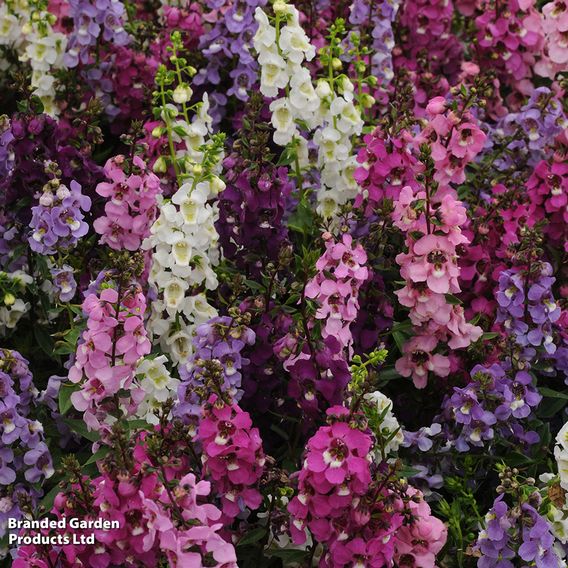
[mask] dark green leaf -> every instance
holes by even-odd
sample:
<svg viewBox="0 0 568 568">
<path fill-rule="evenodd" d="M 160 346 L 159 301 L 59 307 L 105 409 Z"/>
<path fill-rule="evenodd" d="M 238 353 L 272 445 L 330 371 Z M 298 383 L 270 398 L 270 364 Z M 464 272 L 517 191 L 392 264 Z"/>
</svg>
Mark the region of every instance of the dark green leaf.
<svg viewBox="0 0 568 568">
<path fill-rule="evenodd" d="M 568 393 L 559 392 L 549 388 L 545 387 L 539 387 L 539 391 L 542 396 L 549 398 L 558 398 L 566 400 L 568 400 Z"/>
<path fill-rule="evenodd" d="M 237 546 L 242 546 L 249 545 L 255 543 L 259 541 L 265 537 L 267 533 L 267 530 L 264 526 L 259 528 L 253 529 L 249 531 L 238 541 Z"/>
<path fill-rule="evenodd" d="M 89 431 L 86 425 L 82 420 L 68 419 L 64 419 L 64 422 L 70 427 L 72 431 L 80 435 L 88 440 L 95 442 L 101 438 L 97 432 Z"/>
<path fill-rule="evenodd" d="M 90 457 L 84 465 L 85 466 L 96 462 L 102 459 L 107 455 L 110 450 L 110 448 L 106 446 L 97 451 L 97 452 Z"/>
<path fill-rule="evenodd" d="M 71 395 L 80 388 L 79 385 L 68 383 L 62 383 L 59 393 L 59 410 L 62 415 L 66 414 L 72 406 Z"/>
</svg>

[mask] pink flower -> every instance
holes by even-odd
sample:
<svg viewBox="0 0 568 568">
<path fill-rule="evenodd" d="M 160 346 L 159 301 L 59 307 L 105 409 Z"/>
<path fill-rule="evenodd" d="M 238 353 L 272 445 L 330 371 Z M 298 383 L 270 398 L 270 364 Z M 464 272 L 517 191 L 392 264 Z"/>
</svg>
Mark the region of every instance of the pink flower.
<svg viewBox="0 0 568 568">
<path fill-rule="evenodd" d="M 404 377 L 412 377 L 416 388 L 423 388 L 426 386 L 429 372 L 433 372 L 438 376 L 444 377 L 448 375 L 450 370 L 450 363 L 448 357 L 440 354 L 431 354 L 436 347 L 437 341 L 433 335 L 412 337 L 405 345 L 403 357 L 396 361 L 395 366 L 398 373 Z"/>
<path fill-rule="evenodd" d="M 227 404 L 216 396 L 212 395 L 204 407 L 196 439 L 202 442 L 204 471 L 211 477 L 214 488 L 221 496 L 224 516 L 230 521 L 247 507 L 254 510 L 260 506 L 262 499 L 257 487 L 262 474 L 265 461 L 261 439 L 257 428 L 252 428 L 252 422 L 248 413 L 241 410 L 236 403 Z"/>
<path fill-rule="evenodd" d="M 395 534 L 395 560 L 399 566 L 411 566 L 415 568 L 431 568 L 435 566 L 436 555 L 445 545 L 447 538 L 447 528 L 440 520 L 432 515 L 429 505 L 424 500 L 421 492 L 409 486 L 407 492 L 411 498 L 408 502 L 413 521 L 400 527 Z"/>
<path fill-rule="evenodd" d="M 92 293 L 85 298 L 82 306 L 87 318 L 87 328 L 83 333 L 78 346 L 74 363 L 69 372 L 69 380 L 74 383 L 80 383 L 80 389 L 71 395 L 71 401 L 77 410 L 84 412 L 84 419 L 90 429 L 99 429 L 101 423 L 109 418 L 108 414 L 112 407 L 112 399 L 121 390 L 130 391 L 131 396 L 130 401 L 123 397 L 119 400 L 127 413 L 135 413 L 140 397 L 140 390 L 132 385 L 136 366 L 139 359 L 150 352 L 151 346 L 144 327 L 142 317 L 146 308 L 145 297 L 138 283 L 132 283 L 128 288 L 121 287 L 121 293 L 119 297 L 116 281 L 107 280 L 103 289 L 98 294 Z"/>
<path fill-rule="evenodd" d="M 455 157 L 471 160 L 482 150 L 485 143 L 486 137 L 485 133 L 480 130 L 475 124 L 466 122 L 461 124 L 453 130 L 448 148 Z"/>
<path fill-rule="evenodd" d="M 306 297 L 316 299 L 320 305 L 316 313 L 316 318 L 326 322 L 322 330 L 322 338 L 331 336 L 336 337 L 343 346 L 350 349 L 353 340 L 350 328 L 351 323 L 357 318 L 359 305 L 357 297 L 360 286 L 367 280 L 369 272 L 365 264 L 367 260 L 367 255 L 360 244 L 353 245 L 352 236 L 344 234 L 341 241 L 337 242 L 330 238 L 326 239 L 326 250 L 316 263 L 316 267 L 319 272 L 307 284 L 305 290 Z"/>
<path fill-rule="evenodd" d="M 454 245 L 446 237 L 431 235 L 425 235 L 413 244 L 411 253 L 406 255 L 402 254 L 397 256 L 397 262 L 402 265 L 401 272 L 404 278 L 408 278 L 414 282 L 425 282 L 432 291 L 439 293 L 454 293 L 460 291 L 458 280 L 459 274 L 459 269 Z"/>
<path fill-rule="evenodd" d="M 112 182 L 102 182 L 98 184 L 96 190 L 98 194 L 109 199 L 105 206 L 105 215 L 95 220 L 94 225 L 95 231 L 101 235 L 100 242 L 106 244 L 116 250 L 124 249 L 134 251 L 140 248 L 142 240 L 150 234 L 150 228 L 155 219 L 157 210 L 156 199 L 161 190 L 158 177 L 151 172 L 147 171 L 145 163 L 137 156 L 133 157 L 132 168 L 141 172 L 128 175 L 124 171 L 128 164 L 124 157 L 119 155 L 107 161 L 104 168 L 105 174 Z"/>
</svg>

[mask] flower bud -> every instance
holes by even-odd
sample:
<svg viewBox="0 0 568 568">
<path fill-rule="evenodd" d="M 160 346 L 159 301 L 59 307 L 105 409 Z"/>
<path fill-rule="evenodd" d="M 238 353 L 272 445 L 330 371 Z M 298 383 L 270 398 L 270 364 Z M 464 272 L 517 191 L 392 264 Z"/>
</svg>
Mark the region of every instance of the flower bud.
<svg viewBox="0 0 568 568">
<path fill-rule="evenodd" d="M 13 294 L 8 292 L 8 293 L 5 294 L 3 301 L 6 306 L 10 306 L 14 304 L 16 300 L 16 298 Z"/>
<path fill-rule="evenodd" d="M 364 93 L 361 97 L 361 105 L 366 109 L 372 108 L 376 101 L 375 101 L 374 97 L 373 97 L 367 93 Z"/>
<path fill-rule="evenodd" d="M 320 99 L 322 99 L 331 95 L 331 89 L 328 82 L 324 79 L 320 79 L 317 83 L 316 89 L 316 93 Z"/>
<path fill-rule="evenodd" d="M 165 158 L 161 155 L 155 162 L 152 169 L 156 173 L 165 173 L 167 170 L 167 164 Z"/>
<path fill-rule="evenodd" d="M 191 99 L 193 92 L 189 85 L 184 84 L 180 84 L 175 89 L 172 96 L 174 101 L 179 104 L 187 103 Z"/>
</svg>

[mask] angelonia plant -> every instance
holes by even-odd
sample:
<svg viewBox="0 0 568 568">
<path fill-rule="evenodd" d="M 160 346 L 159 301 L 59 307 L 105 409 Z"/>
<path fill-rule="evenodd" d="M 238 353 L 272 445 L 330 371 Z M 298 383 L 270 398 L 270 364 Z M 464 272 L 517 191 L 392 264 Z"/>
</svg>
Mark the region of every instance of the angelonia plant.
<svg viewBox="0 0 568 568">
<path fill-rule="evenodd" d="M 0 566 L 21 568 L 566 568 L 568 560 L 568 4 L 561 0 L 6 0 L 0 2 Z"/>
</svg>

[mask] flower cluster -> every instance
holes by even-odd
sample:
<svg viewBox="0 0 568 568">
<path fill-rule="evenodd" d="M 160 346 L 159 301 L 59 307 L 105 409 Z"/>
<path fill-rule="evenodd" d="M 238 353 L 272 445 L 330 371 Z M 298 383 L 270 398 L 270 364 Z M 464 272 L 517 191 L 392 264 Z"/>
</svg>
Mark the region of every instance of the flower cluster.
<svg viewBox="0 0 568 568">
<path fill-rule="evenodd" d="M 164 355 L 160 355 L 154 358 L 146 357 L 140 360 L 136 368 L 137 383 L 141 389 L 145 394 L 136 411 L 136 415 L 145 420 L 150 424 L 158 424 L 158 416 L 155 414 L 168 399 L 174 399 L 180 382 L 177 378 L 172 377 L 166 365 L 168 358 Z"/>
<path fill-rule="evenodd" d="M 199 40 L 199 48 L 201 52 L 207 59 L 207 65 L 200 69 L 194 80 L 195 85 L 209 84 L 215 86 L 220 83 L 224 67 L 228 60 L 236 60 L 229 73 L 231 85 L 226 92 L 226 96 L 233 96 L 242 101 L 247 101 L 251 90 L 257 85 L 258 64 L 251 51 L 252 45 L 252 39 L 258 27 L 254 17 L 256 8 L 266 5 L 266 0 L 244 0 L 227 1 L 207 0 L 206 5 L 210 11 L 203 15 L 203 19 L 214 24 Z M 225 94 L 216 92 L 211 94 L 216 98 L 222 97 L 226 99 Z M 222 116 L 213 117 L 218 121 Z"/>
<path fill-rule="evenodd" d="M 54 101 L 56 93 L 56 72 L 65 66 L 64 57 L 67 41 L 67 35 L 53 29 L 55 18 L 47 9 L 47 2 L 42 1 L 29 3 L 21 2 L 14 0 L 9 0 L 0 7 L 0 21 L 2 25 L 2 36 L 0 40 L 0 46 L 13 49 L 17 52 L 20 61 L 29 63 L 32 70 L 30 83 L 33 90 L 33 94 L 39 98 L 47 114 L 56 115 L 59 110 Z"/>
<path fill-rule="evenodd" d="M 313 534 L 317 540 L 329 544 L 341 539 L 342 525 L 348 523 L 348 519 L 355 510 L 353 505 L 367 493 L 371 480 L 371 475 L 368 456 L 373 444 L 371 436 L 367 433 L 349 423 L 349 411 L 342 407 L 332 407 L 326 412 L 331 424 L 321 427 L 309 441 L 306 450 L 304 465 L 299 475 L 298 493 L 291 501 L 288 508 L 292 516 L 291 529 L 293 541 L 301 543 L 306 539 L 306 528 Z"/>
<path fill-rule="evenodd" d="M 142 247 L 152 250 L 152 264 L 149 281 L 159 295 L 153 303 L 149 327 L 152 336 L 160 338 L 162 349 L 169 353 L 175 364 L 185 361 L 191 352 L 191 335 L 193 327 L 216 315 L 215 309 L 209 305 L 205 296 L 193 290 L 200 285 L 212 291 L 219 283 L 213 268 L 219 261 L 218 236 L 215 226 L 218 216 L 217 202 L 210 203 L 226 186 L 219 176 L 223 155 L 223 137 L 212 133 L 212 120 L 208 113 L 209 108 L 207 94 L 197 106 L 196 113 L 190 123 L 186 102 L 191 98 L 191 89 L 188 84 L 180 82 L 172 92 L 172 103 L 166 104 L 164 96 L 160 114 L 165 126 L 156 128 L 158 136 L 166 132 L 170 148 L 180 147 L 169 157 L 180 184 L 170 200 L 159 200 L 159 215 Z M 163 65 L 158 72 L 157 80 L 162 91 L 171 78 Z M 154 165 L 154 171 L 161 171 L 167 160 L 162 156 Z M 174 33 L 174 53 L 181 48 L 181 38 Z M 181 65 L 176 55 L 172 57 L 176 64 Z M 176 104 L 182 106 L 181 114 Z"/>
<path fill-rule="evenodd" d="M 54 255 L 58 249 L 64 251 L 75 246 L 80 238 L 87 233 L 89 228 L 84 219 L 84 214 L 90 210 L 91 204 L 90 198 L 81 193 L 81 187 L 76 181 L 72 181 L 69 187 L 62 184 L 59 179 L 53 178 L 44 185 L 38 197 L 39 204 L 32 208 L 32 218 L 30 222 L 30 227 L 33 231 L 28 239 L 31 248 L 36 252 L 46 255 Z"/>
<path fill-rule="evenodd" d="M 393 23 L 396 18 L 400 3 L 399 1 L 386 0 L 380 3 L 378 7 L 367 0 L 354 0 L 350 7 L 349 22 L 359 29 L 364 43 L 368 34 L 372 49 L 372 55 L 370 59 L 370 65 L 373 75 L 384 83 L 389 83 L 394 75 L 392 57 L 392 49 L 394 45 Z"/>
<path fill-rule="evenodd" d="M 79 63 L 86 64 L 92 63 L 92 49 L 96 46 L 99 39 L 121 46 L 127 45 L 130 39 L 124 27 L 125 6 L 120 0 L 98 0 L 94 3 L 90 0 L 69 0 L 69 9 L 68 16 L 73 19 L 73 32 L 69 37 L 67 49 L 64 59 L 66 65 L 70 68 L 76 67 Z"/>
<path fill-rule="evenodd" d="M 219 196 L 219 219 L 216 225 L 224 257 L 234 259 L 237 265 L 257 274 L 266 265 L 267 261 L 276 262 L 286 241 L 287 233 L 283 220 L 286 200 L 292 192 L 293 184 L 289 177 L 289 170 L 284 166 L 275 166 L 272 160 L 273 156 L 266 152 L 270 134 L 265 124 L 259 122 L 261 99 L 257 94 L 250 99 L 250 118 L 245 119 L 239 134 L 239 140 L 235 144 L 239 150 L 226 157 L 223 162 L 226 186 Z M 251 170 L 248 165 L 252 160 L 258 165 Z"/>
<path fill-rule="evenodd" d="M 107 274 L 104 278 L 97 291 L 89 294 L 85 299 L 82 305 L 84 315 L 87 319 L 87 329 L 83 332 L 74 363 L 69 372 L 69 381 L 79 385 L 79 389 L 71 395 L 71 399 L 76 409 L 84 413 L 83 418 L 89 429 L 99 430 L 111 417 L 112 412 L 122 411 L 127 416 L 133 414 L 144 396 L 144 391 L 133 384 L 137 364 L 139 360 L 150 352 L 151 346 L 146 334 L 143 317 L 146 309 L 146 301 L 139 284 L 122 280 L 120 275 Z"/>
<path fill-rule="evenodd" d="M 298 130 L 298 122 L 304 123 L 314 131 L 313 140 L 318 149 L 317 165 L 321 172 L 321 182 L 317 193 L 318 211 L 325 218 L 335 216 L 338 207 L 356 194 L 356 184 L 353 178 L 355 166 L 351 138 L 361 133 L 363 122 L 354 101 L 354 84 L 345 76 L 334 78 L 333 63 L 336 46 L 335 36 L 340 34 L 342 27 L 332 30 L 334 39 L 326 57 L 331 74 L 325 79 L 320 79 L 315 86 L 305 62 L 314 59 L 315 49 L 299 24 L 299 12 L 295 7 L 284 3 L 278 3 L 275 8 L 274 27 L 263 9 L 257 8 L 255 16 L 260 26 L 253 40 L 261 68 L 260 92 L 268 97 L 277 98 L 270 105 L 275 142 L 280 145 L 292 144 L 300 166 L 307 152 L 307 143 Z M 286 96 L 278 98 L 280 91 L 286 89 Z"/>
<path fill-rule="evenodd" d="M 0 272 L 0 292 L 2 295 L 2 304 L 0 307 L 0 336 L 5 336 L 10 330 L 14 330 L 21 319 L 30 309 L 31 305 L 25 299 L 25 294 L 26 286 L 32 283 L 34 279 L 24 271 L 18 270 L 13 272 Z"/>
<path fill-rule="evenodd" d="M 505 79 L 509 78 L 514 81 L 520 81 L 530 76 L 532 68 L 539 69 L 535 64 L 535 55 L 542 51 L 544 39 L 542 23 L 542 15 L 535 8 L 533 1 L 523 2 L 516 0 L 507 0 L 502 7 L 496 5 L 492 6 L 489 2 L 482 2 L 483 13 L 475 19 L 478 43 L 483 59 L 490 60 L 493 67 L 501 73 Z"/>
<path fill-rule="evenodd" d="M 241 388 L 242 375 L 240 370 L 250 362 L 240 354 L 246 346 L 254 344 L 256 334 L 245 324 L 250 319 L 235 313 L 234 317 L 226 316 L 214 317 L 207 322 L 196 327 L 193 342 L 194 350 L 190 361 L 178 368 L 182 381 L 178 390 L 180 403 L 176 411 L 179 416 L 199 415 L 203 403 L 207 401 L 212 392 L 226 393 L 231 399 L 237 402 L 241 399 L 243 392 Z"/>
<path fill-rule="evenodd" d="M 256 510 L 262 502 L 262 496 L 258 490 L 258 483 L 262 475 L 265 459 L 260 436 L 257 428 L 252 427 L 252 422 L 248 413 L 243 411 L 236 403 L 227 401 L 215 395 L 211 395 L 203 408 L 196 439 L 201 442 L 203 449 L 202 459 L 205 471 L 212 480 L 213 489 L 220 497 L 224 517 L 229 521 L 247 509 Z"/>
<path fill-rule="evenodd" d="M 512 438 L 526 444 L 536 444 L 539 440 L 538 433 L 524 430 L 523 423 L 528 421 L 534 410 L 543 399 L 534 386 L 532 376 L 526 371 L 506 371 L 500 364 L 494 364 L 488 367 L 476 366 L 471 371 L 471 382 L 463 388 L 454 387 L 454 393 L 446 400 L 445 409 L 459 426 L 459 434 L 453 442 L 457 450 L 461 452 L 469 451 L 470 446 L 483 447 L 498 436 L 507 439 Z"/>
<path fill-rule="evenodd" d="M 503 272 L 499 278 L 499 288 L 496 294 L 496 298 L 499 305 L 496 321 L 502 323 L 509 335 L 513 337 L 518 344 L 524 347 L 541 347 L 549 354 L 554 354 L 556 350 L 556 345 L 554 341 L 553 326 L 560 318 L 561 310 L 553 296 L 551 288 L 555 280 L 552 276 L 552 266 L 548 263 L 540 263 L 540 266 L 533 266 L 529 269 L 523 270 L 517 267 Z"/>
<path fill-rule="evenodd" d="M 365 266 L 367 255 L 359 243 L 354 245 L 350 235 L 344 235 L 340 242 L 334 242 L 331 234 L 324 234 L 326 245 L 325 253 L 316 262 L 317 275 L 306 285 L 305 296 L 317 300 L 319 307 L 315 317 L 326 322 L 321 331 L 323 339 L 329 336 L 337 338 L 341 345 L 349 349 L 352 344 L 352 336 L 349 325 L 357 318 L 359 305 L 357 295 L 359 287 L 368 279 L 368 270 Z"/>
<path fill-rule="evenodd" d="M 45 436 L 42 424 L 32 416 L 32 411 L 38 403 L 38 394 L 27 361 L 17 352 L 2 348 L 0 352 L 0 485 L 0 536 L 6 534 L 5 522 L 7 518 L 19 518 L 22 514 L 18 502 L 18 493 L 24 493 L 30 497 L 37 498 L 31 486 L 50 478 L 54 472 L 51 454 L 45 442 Z"/>
<path fill-rule="evenodd" d="M 126 161 L 124 157 L 120 155 L 108 160 L 104 169 L 105 176 L 111 181 L 97 184 L 96 192 L 109 200 L 105 205 L 105 214 L 96 219 L 93 226 L 96 232 L 101 235 L 101 242 L 116 250 L 124 249 L 132 251 L 138 250 L 143 240 L 149 236 L 151 227 L 155 219 L 157 207 L 156 198 L 160 191 L 160 182 L 156 175 L 147 171 L 146 166 L 140 158 L 135 155 L 130 166 Z"/>
<path fill-rule="evenodd" d="M 497 558 L 502 566 L 510 568 L 516 565 L 511 560 L 518 558 L 532 564 L 556 568 L 563 565 L 557 551 L 553 548 L 554 540 L 550 524 L 529 501 L 522 503 L 519 511 L 509 507 L 501 494 L 495 501 L 492 508 L 485 517 L 485 527 L 480 533 L 476 544 L 480 557 L 477 564 L 479 568 L 494 566 Z"/>
<path fill-rule="evenodd" d="M 15 568 L 29 566 L 45 566 L 57 560 L 62 566 L 71 567 L 78 563 L 105 568 L 115 565 L 140 565 L 157 567 L 162 557 L 171 565 L 187 565 L 237 568 L 234 547 L 219 535 L 221 512 L 214 505 L 201 503 L 210 495 L 210 483 L 199 479 L 192 473 L 185 474 L 174 457 L 165 453 L 158 456 L 151 451 L 152 440 L 137 436 L 137 448 L 124 447 L 121 456 L 124 475 L 105 472 L 92 479 L 77 471 L 79 466 L 71 460 L 68 464 L 72 478 L 65 490 L 56 495 L 52 512 L 56 519 L 73 518 L 81 512 L 84 521 L 104 520 L 112 529 L 93 529 L 85 527 L 67 527 L 66 532 L 73 536 L 74 543 L 80 543 L 88 534 L 94 534 L 98 544 L 94 547 L 83 544 L 59 544 L 47 547 L 37 543 L 22 546 L 13 564 Z M 43 528 L 35 534 L 47 539 L 54 533 Z M 108 468 L 118 465 L 109 459 L 106 464 Z M 177 445 L 178 450 L 188 449 L 180 441 Z M 125 439 L 119 438 L 122 444 L 128 445 Z"/>
</svg>

